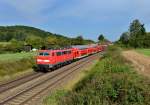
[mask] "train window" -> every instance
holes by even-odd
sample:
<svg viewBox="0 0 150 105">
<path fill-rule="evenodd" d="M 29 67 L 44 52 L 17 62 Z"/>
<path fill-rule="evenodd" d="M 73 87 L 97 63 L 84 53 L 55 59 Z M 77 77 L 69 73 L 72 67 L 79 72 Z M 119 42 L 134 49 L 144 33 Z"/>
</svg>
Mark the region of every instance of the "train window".
<svg viewBox="0 0 150 105">
<path fill-rule="evenodd" d="M 69 51 L 69 54 L 71 54 L 71 51 Z"/>
<path fill-rule="evenodd" d="M 71 51 L 66 51 L 66 54 L 71 54 Z"/>
<path fill-rule="evenodd" d="M 45 52 L 44 55 L 45 56 L 49 56 L 49 53 Z"/>
<path fill-rule="evenodd" d="M 52 56 L 55 56 L 55 53 L 53 51 Z"/>
<path fill-rule="evenodd" d="M 57 56 L 61 56 L 62 54 L 62 52 L 57 52 L 57 54 L 56 52 Z"/>
<path fill-rule="evenodd" d="M 40 52 L 39 55 L 42 56 L 43 56 L 43 52 Z"/>
<path fill-rule="evenodd" d="M 66 54 L 65 53 L 65 52 L 66 51 L 62 52 L 62 55 Z"/>
<path fill-rule="evenodd" d="M 67 51 L 64 51 L 64 54 L 67 54 Z"/>
<path fill-rule="evenodd" d="M 66 54 L 68 54 L 68 51 L 66 51 Z"/>
<path fill-rule="evenodd" d="M 49 56 L 49 53 L 47 52 L 40 52 L 39 55 L 42 56 Z"/>
</svg>

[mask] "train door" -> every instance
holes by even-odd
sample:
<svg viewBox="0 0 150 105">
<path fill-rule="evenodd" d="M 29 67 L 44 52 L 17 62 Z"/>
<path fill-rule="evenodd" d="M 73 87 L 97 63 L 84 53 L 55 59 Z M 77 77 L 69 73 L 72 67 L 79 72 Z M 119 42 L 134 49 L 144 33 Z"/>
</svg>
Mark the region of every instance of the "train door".
<svg viewBox="0 0 150 105">
<path fill-rule="evenodd" d="M 62 61 L 62 55 L 61 57 L 62 53 L 63 52 L 56 52 L 56 60 L 57 64 L 60 64 Z"/>
<path fill-rule="evenodd" d="M 56 61 L 57 57 L 55 52 L 52 52 L 51 55 L 52 60 L 51 58 L 51 60 L 53 65 L 57 64 L 57 59 Z"/>
</svg>

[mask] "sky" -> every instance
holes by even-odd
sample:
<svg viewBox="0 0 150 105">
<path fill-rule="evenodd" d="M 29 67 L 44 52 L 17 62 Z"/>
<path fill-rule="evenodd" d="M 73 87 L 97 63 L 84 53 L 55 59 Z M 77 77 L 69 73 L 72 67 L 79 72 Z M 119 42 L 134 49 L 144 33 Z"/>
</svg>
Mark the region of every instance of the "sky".
<svg viewBox="0 0 150 105">
<path fill-rule="evenodd" d="M 112 41 L 114 41 L 118 39 L 123 32 L 128 31 L 129 26 L 131 22 L 135 19 L 139 19 L 141 22 L 145 24 L 146 31 L 150 31 L 150 10 L 149 6 L 150 4 L 150 0 L 0 0 L 0 26 L 23 25 L 36 27 L 44 30 L 47 31 L 64 35 L 70 37 L 75 37 L 79 35 L 81 35 L 85 38 L 95 40 L 95 42 L 100 34 L 104 34 L 106 38 Z"/>
</svg>

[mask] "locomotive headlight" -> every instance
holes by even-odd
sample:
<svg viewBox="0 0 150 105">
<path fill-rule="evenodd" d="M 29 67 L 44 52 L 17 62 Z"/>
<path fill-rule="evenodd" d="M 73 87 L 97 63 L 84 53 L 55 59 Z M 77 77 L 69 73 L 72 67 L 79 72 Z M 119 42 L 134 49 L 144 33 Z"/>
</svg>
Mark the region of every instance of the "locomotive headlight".
<svg viewBox="0 0 150 105">
<path fill-rule="evenodd" d="M 50 60 L 42 60 L 45 62 L 50 62 Z"/>
<path fill-rule="evenodd" d="M 41 59 L 37 59 L 37 62 L 41 62 L 42 60 Z"/>
</svg>

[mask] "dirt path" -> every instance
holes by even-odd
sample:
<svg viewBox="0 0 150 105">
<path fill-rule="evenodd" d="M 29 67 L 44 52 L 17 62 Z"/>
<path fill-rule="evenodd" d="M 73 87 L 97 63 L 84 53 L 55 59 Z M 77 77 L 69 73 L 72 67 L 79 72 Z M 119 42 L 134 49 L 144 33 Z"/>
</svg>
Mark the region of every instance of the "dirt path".
<svg viewBox="0 0 150 105">
<path fill-rule="evenodd" d="M 128 60 L 132 62 L 134 66 L 139 73 L 144 75 L 150 77 L 150 57 L 145 56 L 136 52 L 137 51 L 130 50 L 129 51 L 125 51 L 123 52 L 123 56 Z"/>
</svg>

